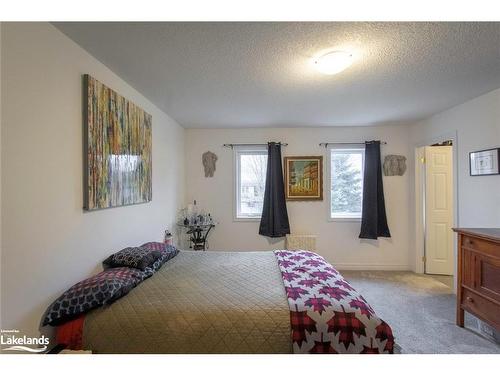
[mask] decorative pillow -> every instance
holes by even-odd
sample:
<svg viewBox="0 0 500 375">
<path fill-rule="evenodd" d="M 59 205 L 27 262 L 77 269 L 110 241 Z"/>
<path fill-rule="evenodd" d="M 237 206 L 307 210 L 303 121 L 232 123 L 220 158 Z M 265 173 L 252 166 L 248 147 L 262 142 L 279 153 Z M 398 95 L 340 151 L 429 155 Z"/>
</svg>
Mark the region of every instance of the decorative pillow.
<svg viewBox="0 0 500 375">
<path fill-rule="evenodd" d="M 161 254 L 160 258 L 154 262 L 151 266 L 146 268 L 145 272 L 147 273 L 146 278 L 150 276 L 158 270 L 161 266 L 174 257 L 180 252 L 176 247 L 172 245 L 168 245 L 160 242 L 149 242 L 140 246 L 140 247 L 149 251 L 159 251 Z"/>
<path fill-rule="evenodd" d="M 56 326 L 74 318 L 79 315 L 95 308 L 114 301 L 128 293 L 132 289 L 144 279 L 143 275 L 141 271 L 134 268 L 120 267 L 106 270 L 96 275 L 86 279 L 74 285 L 66 291 L 50 305 L 46 312 L 42 326 L 49 325 Z"/>
<path fill-rule="evenodd" d="M 128 247 L 112 255 L 106 259 L 102 264 L 106 267 L 132 267 L 137 268 L 143 271 L 150 266 L 162 256 L 161 251 L 152 251 L 148 249 L 140 247 Z"/>
<path fill-rule="evenodd" d="M 166 244 L 162 242 L 148 242 L 143 244 L 139 247 L 144 248 L 153 251 L 168 252 L 176 250 L 175 246 Z"/>
</svg>

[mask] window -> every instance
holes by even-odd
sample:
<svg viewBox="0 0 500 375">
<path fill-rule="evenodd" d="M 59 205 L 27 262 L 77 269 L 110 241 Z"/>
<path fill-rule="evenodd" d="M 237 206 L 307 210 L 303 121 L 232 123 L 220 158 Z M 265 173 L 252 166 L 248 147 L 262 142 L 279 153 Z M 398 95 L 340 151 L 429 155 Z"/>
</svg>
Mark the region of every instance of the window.
<svg viewBox="0 0 500 375">
<path fill-rule="evenodd" d="M 234 154 L 235 156 L 235 190 L 236 188 L 235 196 L 236 200 L 235 205 L 235 220 L 242 219 L 260 219 L 262 213 L 266 180 L 267 164 L 267 149 L 264 145 L 263 147 L 251 147 L 253 148 L 243 147 L 235 148 Z"/>
<path fill-rule="evenodd" d="M 360 219 L 362 208 L 363 184 L 364 160 L 364 147 L 354 148 L 330 148 L 330 176 L 329 180 L 330 188 L 330 219 Z"/>
</svg>

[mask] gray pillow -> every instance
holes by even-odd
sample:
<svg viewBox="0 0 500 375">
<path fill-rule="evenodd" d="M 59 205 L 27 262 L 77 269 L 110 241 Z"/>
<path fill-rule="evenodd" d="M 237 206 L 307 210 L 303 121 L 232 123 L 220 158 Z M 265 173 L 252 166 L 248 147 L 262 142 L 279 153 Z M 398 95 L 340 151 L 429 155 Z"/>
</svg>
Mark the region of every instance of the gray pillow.
<svg viewBox="0 0 500 375">
<path fill-rule="evenodd" d="M 50 305 L 45 313 L 42 326 L 49 325 L 56 326 L 73 319 L 80 315 L 100 306 L 111 303 L 126 294 L 143 280 L 144 276 L 142 272 L 134 268 L 122 267 L 120 268 L 114 268 L 103 271 L 74 285 L 66 291 Z"/>
<path fill-rule="evenodd" d="M 162 256 L 161 252 L 157 251 L 152 251 L 148 249 L 140 247 L 128 247 L 118 252 L 113 254 L 105 260 L 104 259 L 103 265 L 105 268 L 114 267 L 130 267 L 137 268 L 143 271 L 154 263 Z"/>
</svg>

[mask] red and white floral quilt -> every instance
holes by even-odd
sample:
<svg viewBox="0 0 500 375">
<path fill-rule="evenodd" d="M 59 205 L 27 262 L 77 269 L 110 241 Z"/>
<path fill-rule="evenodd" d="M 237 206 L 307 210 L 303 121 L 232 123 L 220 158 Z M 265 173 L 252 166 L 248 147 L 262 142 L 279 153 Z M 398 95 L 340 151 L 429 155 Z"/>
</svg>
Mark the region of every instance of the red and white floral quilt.
<svg viewBox="0 0 500 375">
<path fill-rule="evenodd" d="M 374 310 L 358 292 L 322 257 L 315 253 L 307 251 L 296 251 L 279 250 L 273 251 L 278 261 L 289 303 L 292 332 L 293 353 L 393 353 L 394 341 L 391 328 L 382 320 L 376 316 Z"/>
</svg>

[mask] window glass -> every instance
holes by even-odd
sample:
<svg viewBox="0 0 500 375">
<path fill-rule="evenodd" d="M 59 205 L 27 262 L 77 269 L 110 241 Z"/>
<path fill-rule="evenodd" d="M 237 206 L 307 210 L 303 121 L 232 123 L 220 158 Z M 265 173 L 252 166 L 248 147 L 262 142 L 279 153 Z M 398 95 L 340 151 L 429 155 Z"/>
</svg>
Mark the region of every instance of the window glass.
<svg viewBox="0 0 500 375">
<path fill-rule="evenodd" d="M 246 151 L 242 150 L 237 151 L 237 161 L 236 166 L 237 170 L 236 197 L 237 200 L 236 205 L 237 209 L 236 214 L 236 218 L 260 218 L 262 213 L 264 197 L 266 177 L 267 167 L 267 149 Z"/>
<path fill-rule="evenodd" d="M 361 218 L 363 186 L 364 149 L 331 149 L 330 160 L 330 189 L 331 193 L 330 218 Z"/>
</svg>

